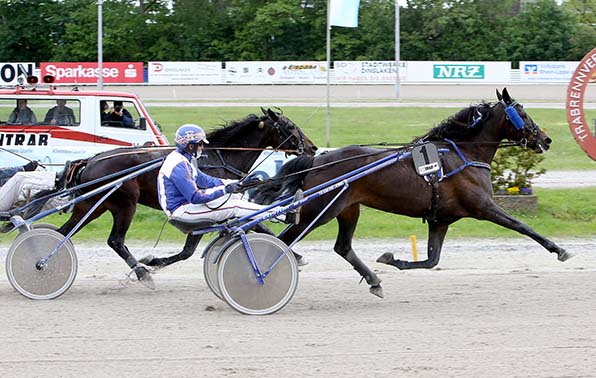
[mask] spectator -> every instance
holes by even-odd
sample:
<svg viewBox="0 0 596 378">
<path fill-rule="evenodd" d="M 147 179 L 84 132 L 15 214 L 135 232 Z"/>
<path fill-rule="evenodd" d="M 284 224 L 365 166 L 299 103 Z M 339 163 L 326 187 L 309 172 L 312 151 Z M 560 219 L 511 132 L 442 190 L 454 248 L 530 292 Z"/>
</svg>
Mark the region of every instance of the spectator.
<svg viewBox="0 0 596 378">
<path fill-rule="evenodd" d="M 119 122 L 123 126 L 129 128 L 134 128 L 134 123 L 132 115 L 123 106 L 122 101 L 114 101 L 114 106 L 109 115 L 108 120 L 110 122 Z"/>
<path fill-rule="evenodd" d="M 28 125 L 37 124 L 37 120 L 35 115 L 31 109 L 27 105 L 28 101 L 25 99 L 17 99 L 17 106 L 10 115 L 8 119 L 8 124 L 15 124 Z"/>
<path fill-rule="evenodd" d="M 73 110 L 65 105 L 67 100 L 63 99 L 56 100 L 57 105 L 50 109 L 48 111 L 45 116 L 44 123 L 48 123 L 54 125 L 74 125 L 76 121 Z"/>
<path fill-rule="evenodd" d="M 109 105 L 107 101 L 103 100 L 101 101 L 100 102 L 100 110 L 101 124 L 103 125 L 109 122 L 110 113 L 109 110 Z"/>
</svg>

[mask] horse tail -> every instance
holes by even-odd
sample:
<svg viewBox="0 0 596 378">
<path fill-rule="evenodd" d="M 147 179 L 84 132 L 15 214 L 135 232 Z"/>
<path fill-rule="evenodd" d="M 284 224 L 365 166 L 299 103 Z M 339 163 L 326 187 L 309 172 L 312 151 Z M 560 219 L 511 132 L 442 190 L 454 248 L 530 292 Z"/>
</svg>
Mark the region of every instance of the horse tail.
<svg viewBox="0 0 596 378">
<path fill-rule="evenodd" d="M 268 181 L 255 188 L 250 195 L 250 199 L 257 203 L 267 205 L 272 203 L 277 199 L 283 196 L 288 196 L 293 195 L 296 191 L 302 187 L 305 176 L 308 174 L 308 170 L 313 167 L 314 157 L 306 156 L 301 156 L 291 160 L 283 165 L 278 173 Z"/>
</svg>

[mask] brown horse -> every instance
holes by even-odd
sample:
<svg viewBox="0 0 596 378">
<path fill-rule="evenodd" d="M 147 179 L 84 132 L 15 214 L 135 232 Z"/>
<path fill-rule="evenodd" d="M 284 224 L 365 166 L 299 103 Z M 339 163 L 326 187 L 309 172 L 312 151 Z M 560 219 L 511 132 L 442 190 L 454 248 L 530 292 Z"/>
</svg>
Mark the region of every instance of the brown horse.
<svg viewBox="0 0 596 378">
<path fill-rule="evenodd" d="M 569 253 L 537 233 L 533 229 L 508 214 L 493 202 L 490 173 L 490 165 L 501 141 L 508 140 L 541 153 L 549 148 L 551 140 L 528 115 L 520 104 L 514 101 L 505 88 L 502 94 L 497 90 L 498 103 L 481 103 L 462 110 L 446 120 L 404 149 L 399 150 L 381 150 L 356 146 L 345 147 L 314 157 L 300 157 L 285 164 L 272 180 L 258 188 L 254 195 L 257 202 L 269 203 L 280 196 L 294 193 L 298 188 L 309 189 L 391 154 L 397 154 L 402 157 L 394 164 L 352 182 L 349 187 L 313 225 L 313 229 L 337 218 L 339 230 L 334 250 L 352 265 L 368 283 L 373 294 L 382 297 L 381 279 L 358 258 L 352 247 L 352 240 L 362 205 L 392 213 L 423 218 L 429 225 L 427 260 L 412 262 L 394 259 L 392 253 L 384 253 L 377 261 L 395 266 L 399 269 L 430 268 L 438 265 L 442 246 L 448 227 L 461 218 L 468 217 L 489 221 L 531 237 L 549 251 L 557 254 L 559 260 L 564 261 L 571 257 Z M 442 171 L 423 177 L 416 173 L 411 150 L 427 142 L 431 142 L 442 151 Z M 280 238 L 288 244 L 293 242 L 339 191 L 335 190 L 316 198 L 302 206 L 300 223 L 286 231 Z"/>
<path fill-rule="evenodd" d="M 302 132 L 296 124 L 280 112 L 262 109 L 263 116 L 250 115 L 243 120 L 229 124 L 208 134 L 209 147 L 205 152 L 208 157 L 199 159 L 199 166 L 205 173 L 222 178 L 242 178 L 253 165 L 264 148 L 271 147 L 284 150 L 297 155 L 314 155 L 317 148 Z M 108 210 L 113 216 L 113 224 L 107 243 L 135 272 L 139 280 L 148 286 L 152 285 L 149 270 L 132 255 L 125 244 L 125 237 L 139 203 L 157 209 L 161 209 L 158 202 L 157 187 L 158 170 L 153 170 L 126 182 L 95 210 L 84 222 L 81 228 Z M 76 184 L 83 184 L 168 155 L 174 148 L 150 148 L 116 149 L 99 154 L 89 159 L 72 164 L 81 166 Z M 194 252 L 202 236 L 188 234 L 182 251 L 174 256 L 163 258 L 147 258 L 145 264 L 153 266 L 164 266 L 190 257 Z M 57 231 L 66 236 L 86 214 L 101 195 L 76 203 L 69 220 Z M 84 191 L 90 191 L 101 184 L 86 187 Z"/>
</svg>

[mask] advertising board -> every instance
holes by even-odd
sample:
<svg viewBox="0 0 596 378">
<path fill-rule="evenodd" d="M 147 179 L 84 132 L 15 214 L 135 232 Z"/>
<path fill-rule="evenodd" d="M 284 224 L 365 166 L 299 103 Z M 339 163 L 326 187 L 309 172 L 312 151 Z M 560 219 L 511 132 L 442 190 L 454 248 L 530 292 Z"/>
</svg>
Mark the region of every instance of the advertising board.
<svg viewBox="0 0 596 378">
<path fill-rule="evenodd" d="M 26 76 L 30 76 L 34 74 L 35 67 L 35 63 L 0 63 L 0 85 L 13 85 L 17 84 L 17 79 L 19 75 L 23 74 Z"/>
<path fill-rule="evenodd" d="M 455 61 L 406 61 L 407 69 L 407 82 L 464 82 L 468 83 L 477 82 L 509 82 L 511 77 L 511 62 Z"/>
<path fill-rule="evenodd" d="M 164 61 L 154 62 L 148 62 L 148 82 L 151 84 L 222 84 L 222 62 L 168 62 Z"/>
<path fill-rule="evenodd" d="M 327 79 L 327 66 L 326 62 L 309 61 L 283 61 L 243 62 L 234 61 L 230 62 L 226 62 L 225 77 L 226 83 L 245 84 L 325 84 Z"/>
<path fill-rule="evenodd" d="M 97 82 L 99 68 L 97 62 L 42 62 L 40 65 L 42 76 L 46 75 L 50 75 L 54 76 L 56 84 L 75 84 L 79 83 L 84 84 L 93 84 Z M 120 84 L 129 83 L 143 83 L 143 63 L 139 62 L 103 62 L 102 67 L 102 74 L 104 83 L 116 83 Z"/>
<path fill-rule="evenodd" d="M 396 77 L 397 67 L 395 61 L 334 61 L 334 83 L 341 84 L 391 84 L 396 82 Z M 400 61 L 399 68 L 400 81 L 407 81 L 407 69 L 405 61 Z"/>
<path fill-rule="evenodd" d="M 569 82 L 579 62 L 569 62 L 565 61 L 557 62 L 535 61 L 520 61 L 520 82 L 558 82 L 565 83 Z"/>
</svg>

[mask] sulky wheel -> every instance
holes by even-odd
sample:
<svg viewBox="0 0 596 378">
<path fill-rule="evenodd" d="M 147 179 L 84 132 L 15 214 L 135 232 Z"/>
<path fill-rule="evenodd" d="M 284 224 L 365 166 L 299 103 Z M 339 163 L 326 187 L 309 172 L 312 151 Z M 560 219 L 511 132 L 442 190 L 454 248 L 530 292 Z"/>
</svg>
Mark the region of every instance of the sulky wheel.
<svg viewBox="0 0 596 378">
<path fill-rule="evenodd" d="M 242 313 L 252 315 L 265 315 L 273 313 L 284 307 L 291 299 L 296 290 L 298 282 L 298 266 L 293 254 L 283 242 L 271 235 L 254 233 L 246 235 L 249 244 L 254 254 L 258 267 L 262 274 L 267 274 L 262 285 L 258 282 L 241 239 L 228 246 L 223 254 L 218 265 L 218 280 L 222 295 L 231 307 Z"/>
<path fill-rule="evenodd" d="M 211 242 L 206 248 L 203 254 L 203 269 L 204 277 L 208 286 L 211 290 L 219 299 L 223 299 L 217 278 L 217 269 L 218 265 L 216 260 L 220 255 L 221 248 L 225 246 L 225 244 L 231 240 L 232 236 L 228 235 L 223 236 L 218 236 L 214 239 Z"/>
<path fill-rule="evenodd" d="M 35 223 L 37 224 L 32 224 L 31 227 L 33 229 L 50 229 L 55 231 L 59 228 L 55 225 L 47 223 Z"/>
<path fill-rule="evenodd" d="M 12 286 L 21 294 L 31 299 L 54 299 L 67 291 L 74 281 L 77 271 L 78 264 L 76 254 L 72 242 L 68 239 L 49 260 L 44 261 L 65 237 L 54 230 L 43 228 L 37 228 L 19 234 L 12 244 L 7 255 L 6 268 L 8 278 Z"/>
</svg>

